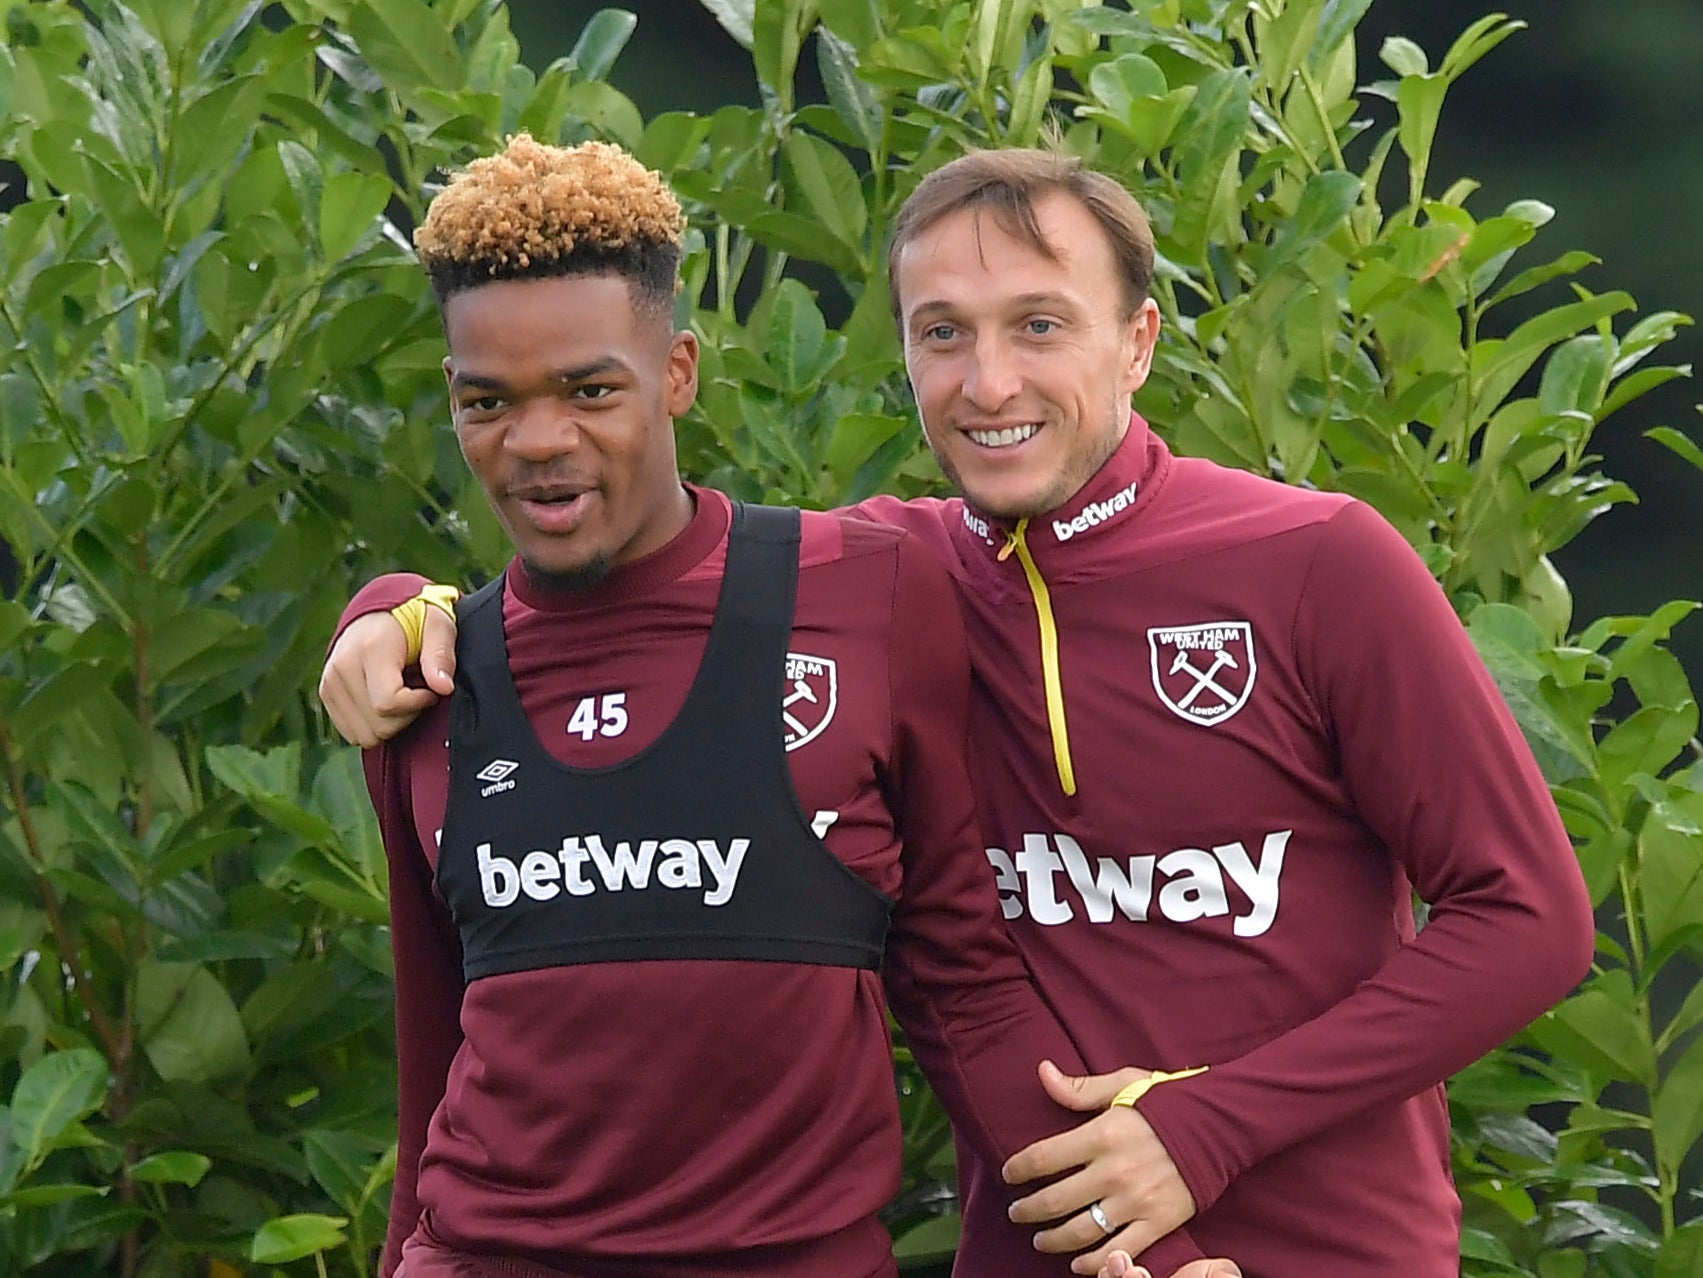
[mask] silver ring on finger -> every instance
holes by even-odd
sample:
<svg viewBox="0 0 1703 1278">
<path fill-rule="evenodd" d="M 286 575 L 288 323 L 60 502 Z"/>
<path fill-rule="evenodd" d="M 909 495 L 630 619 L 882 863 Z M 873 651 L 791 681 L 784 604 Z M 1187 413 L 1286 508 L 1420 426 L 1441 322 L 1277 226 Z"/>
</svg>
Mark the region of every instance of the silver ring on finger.
<svg viewBox="0 0 1703 1278">
<path fill-rule="evenodd" d="M 1111 1234 L 1117 1228 L 1107 1216 L 1100 1201 L 1094 1201 L 1087 1209 L 1087 1213 L 1104 1234 Z"/>
</svg>

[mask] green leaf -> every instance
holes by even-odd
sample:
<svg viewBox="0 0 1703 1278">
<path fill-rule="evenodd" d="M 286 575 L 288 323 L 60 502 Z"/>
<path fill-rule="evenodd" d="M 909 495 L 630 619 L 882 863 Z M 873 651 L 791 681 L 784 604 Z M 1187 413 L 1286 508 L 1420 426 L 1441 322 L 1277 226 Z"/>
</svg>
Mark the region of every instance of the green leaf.
<svg viewBox="0 0 1703 1278">
<path fill-rule="evenodd" d="M 272 1219 L 255 1232 L 248 1257 L 257 1264 L 283 1264 L 334 1249 L 345 1242 L 344 1228 L 348 1223 L 347 1218 L 313 1214 L 296 1214 Z"/>
<path fill-rule="evenodd" d="M 1439 117 L 1448 88 L 1448 81 L 1442 75 L 1410 75 L 1403 78 L 1398 86 L 1397 101 L 1399 118 L 1398 140 L 1409 160 L 1409 200 L 1416 204 L 1423 198 L 1424 186 Z"/>
<path fill-rule="evenodd" d="M 881 30 L 879 0 L 820 0 L 818 6 L 822 24 L 831 34 L 846 42 L 855 50 L 866 49 L 879 38 Z"/>
<path fill-rule="evenodd" d="M 955 1212 L 929 1218 L 896 1238 L 893 1244 L 894 1254 L 903 1267 L 910 1267 L 942 1263 L 951 1259 L 957 1247 L 961 1231 L 961 1217 Z"/>
<path fill-rule="evenodd" d="M 799 281 L 787 279 L 781 282 L 774 296 L 765 360 L 779 376 L 781 389 L 791 394 L 802 392 L 814 384 L 826 370 L 821 364 L 826 340 L 826 325 L 807 289 Z"/>
<path fill-rule="evenodd" d="M 1163 98 L 1169 90 L 1165 75 L 1157 63 L 1142 54 L 1128 53 L 1111 60 L 1096 64 L 1089 73 L 1089 90 L 1102 106 L 1115 117 L 1127 119 L 1137 101 L 1150 98 Z"/>
<path fill-rule="evenodd" d="M 1489 405 L 1499 404 L 1509 393 L 1546 349 L 1617 313 L 1631 308 L 1634 302 L 1626 293 L 1616 291 L 1547 310 L 1519 325 L 1507 339 L 1480 342 L 1473 354 L 1474 373 L 1481 387 L 1480 402 Z"/>
<path fill-rule="evenodd" d="M 1316 71 L 1330 54 L 1348 38 L 1371 5 L 1372 0 L 1327 0 L 1320 15 L 1316 40 L 1308 52 L 1307 61 L 1310 68 Z"/>
<path fill-rule="evenodd" d="M 752 49 L 755 7 L 758 0 L 700 0 L 704 8 L 708 9 L 726 31 L 743 47 L 748 50 Z"/>
<path fill-rule="evenodd" d="M 1297 260 L 1316 244 L 1344 224 L 1350 211 L 1359 200 L 1362 189 L 1361 181 L 1355 174 L 1339 171 L 1327 171 L 1311 178 L 1304 189 L 1294 215 L 1283 226 L 1274 244 L 1267 270 L 1272 271 Z"/>
<path fill-rule="evenodd" d="M 857 75 L 857 55 L 852 45 L 825 27 L 816 32 L 818 66 L 828 100 L 837 115 L 852 131 L 867 151 L 873 153 L 879 150 L 883 126 L 882 112 L 873 90 Z"/>
<path fill-rule="evenodd" d="M 1400 36 L 1386 37 L 1380 49 L 1379 58 L 1392 70 L 1402 77 L 1423 76 L 1428 72 L 1428 63 L 1422 48 L 1410 39 Z"/>
<path fill-rule="evenodd" d="M 1703 1220 L 1692 1220 L 1676 1229 L 1664 1242 L 1656 1260 L 1653 1278 L 1703 1278 Z"/>
<path fill-rule="evenodd" d="M 598 11 L 587 21 L 567 58 L 569 65 L 577 76 L 591 80 L 601 80 L 605 78 L 636 28 L 637 18 L 633 13 L 606 7 Z"/>
<path fill-rule="evenodd" d="M 1626 972 L 1615 969 L 1597 980 L 1593 987 L 1573 996 L 1540 1019 L 1531 1031 L 1540 1044 L 1559 1057 L 1592 1071 L 1603 1082 L 1620 1077 L 1652 1088 L 1656 1080 L 1654 1048 L 1635 1010 L 1635 1001 Z"/>
<path fill-rule="evenodd" d="M 239 1014 L 228 992 L 207 969 L 198 965 L 165 963 L 149 958 L 139 964 L 136 981 L 136 1008 L 143 1046 L 154 1069 L 167 1081 L 201 1082 L 242 1072 L 249 1067 L 249 1046 Z"/>
<path fill-rule="evenodd" d="M 387 176 L 366 173 L 345 172 L 336 174 L 326 180 L 321 197 L 319 220 L 319 239 L 324 257 L 329 262 L 337 262 L 352 252 L 364 237 L 374 231 L 393 194 L 393 187 Z"/>
<path fill-rule="evenodd" d="M 1699 717 L 1697 704 L 1692 702 L 1676 709 L 1660 706 L 1644 707 L 1618 723 L 1598 745 L 1601 780 L 1613 792 L 1635 774 L 1660 775 L 1686 748 L 1697 730 Z"/>
<path fill-rule="evenodd" d="M 264 796 L 296 798 L 300 790 L 301 746 L 297 741 L 263 752 L 240 746 L 211 746 L 205 752 L 206 763 L 217 779 L 246 799 Z"/>
<path fill-rule="evenodd" d="M 868 413 L 855 413 L 842 416 L 835 424 L 828 446 L 826 460 L 831 472 L 838 483 L 844 486 L 883 444 L 907 431 L 910 425 L 908 418 Z"/>
<path fill-rule="evenodd" d="M 12 1140 L 32 1165 L 45 1155 L 68 1129 L 99 1108 L 105 1097 L 109 1076 L 106 1060 L 93 1050 L 79 1048 L 49 1053 L 29 1067 L 20 1078 L 12 1097 Z"/>
<path fill-rule="evenodd" d="M 1570 339 L 1555 349 L 1546 363 L 1539 390 L 1539 404 L 1546 413 L 1558 415 L 1568 412 L 1578 412 L 1594 416 L 1602 401 L 1608 373 L 1609 352 L 1600 335 L 1591 334 Z"/>
<path fill-rule="evenodd" d="M 804 207 L 793 211 L 804 212 L 816 219 L 821 228 L 855 254 L 860 252 L 867 221 L 867 210 L 861 186 L 855 171 L 842 153 L 830 143 L 805 133 L 795 131 L 788 136 L 782 146 L 782 162 L 789 189 L 801 199 Z"/>
<path fill-rule="evenodd" d="M 638 109 L 628 97 L 606 82 L 580 80 L 570 85 L 566 97 L 568 111 L 629 150 L 635 149 L 643 135 L 644 121 Z"/>
<path fill-rule="evenodd" d="M 1685 435 L 1671 427 L 1661 426 L 1645 432 L 1645 436 L 1663 445 L 1699 470 L 1703 472 L 1703 449 L 1695 442 Z"/>
<path fill-rule="evenodd" d="M 760 81 L 775 90 L 784 104 L 791 105 L 793 81 L 801 49 L 806 0 L 761 0 L 753 10 L 751 48 L 753 62 Z"/>
<path fill-rule="evenodd" d="M 407 102 L 419 102 L 419 89 L 428 87 L 451 93 L 460 87 L 460 59 L 451 33 L 423 0 L 364 0 L 352 6 L 345 26 L 365 58 L 390 90 Z"/>
<path fill-rule="evenodd" d="M 1653 1131 L 1658 1166 L 1676 1173 L 1703 1133 L 1703 1040 L 1696 1041 L 1664 1076 L 1652 1106 Z"/>
<path fill-rule="evenodd" d="M 820 262 L 841 274 L 857 279 L 863 278 L 863 266 L 852 248 L 837 237 L 825 235 L 820 224 L 807 217 L 788 212 L 770 212 L 754 217 L 744 224 L 746 230 L 759 242 L 803 259 Z"/>
<path fill-rule="evenodd" d="M 213 171 L 221 170 L 239 155 L 259 121 L 266 99 L 268 87 L 264 76 L 252 75 L 232 80 L 212 90 L 194 102 L 183 114 L 173 134 L 175 160 L 179 168 L 180 180 L 203 177 Z"/>
<path fill-rule="evenodd" d="M 3 1196 L 10 1207 L 31 1208 L 52 1207 L 76 1200 L 107 1196 L 111 1191 L 111 1187 L 71 1183 L 37 1183 L 14 1191 Z"/>
<path fill-rule="evenodd" d="M 368 794 L 359 751 L 351 746 L 333 752 L 314 776 L 310 803 L 312 811 L 326 820 L 335 831 L 337 846 L 349 862 L 360 870 L 368 882 L 381 883 L 385 873 L 386 859 L 376 820 Z"/>
<path fill-rule="evenodd" d="M 212 1165 L 212 1160 L 203 1154 L 187 1151 L 167 1151 L 152 1155 L 131 1166 L 129 1173 L 131 1180 L 150 1183 L 184 1184 L 192 1188 L 199 1183 Z"/>
</svg>

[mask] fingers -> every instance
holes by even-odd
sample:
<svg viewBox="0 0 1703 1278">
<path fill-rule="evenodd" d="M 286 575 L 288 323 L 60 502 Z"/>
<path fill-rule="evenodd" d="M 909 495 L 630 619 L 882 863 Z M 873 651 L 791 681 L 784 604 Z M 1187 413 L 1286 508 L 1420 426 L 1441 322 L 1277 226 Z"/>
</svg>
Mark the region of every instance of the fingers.
<svg viewBox="0 0 1703 1278">
<path fill-rule="evenodd" d="M 1129 1278 L 1133 1275 L 1147 1275 L 1149 1271 L 1134 1263 L 1133 1256 L 1142 1252 L 1169 1231 L 1169 1227 L 1158 1227 L 1144 1221 L 1133 1221 L 1109 1236 L 1101 1235 L 1097 1240 L 1098 1246 L 1074 1257 L 1070 1263 L 1071 1272 L 1083 1276 L 1121 1272 L 1113 1266 L 1121 1260 L 1123 1278 Z M 1186 1270 L 1175 1278 L 1193 1278 Z M 1093 1231 L 1099 1232 L 1096 1224 Z"/>
<path fill-rule="evenodd" d="M 453 619 L 438 607 L 427 608 L 419 666 L 430 690 L 440 696 L 449 696 L 454 690 L 456 625 Z"/>
<path fill-rule="evenodd" d="M 1132 1256 L 1122 1249 L 1113 1251 L 1099 1269 L 1097 1278 L 1151 1278 L 1150 1272 L 1145 1268 L 1136 1264 Z M 1172 1278 L 1192 1278 L 1194 1276 L 1180 1273 Z"/>
<path fill-rule="evenodd" d="M 359 617 L 347 627 L 334 646 L 320 680 L 320 698 L 338 732 L 351 743 L 368 749 L 396 735 L 438 699 L 438 693 L 430 689 L 408 688 L 403 682 L 406 642 L 401 625 L 386 612 L 378 612 Z"/>
<path fill-rule="evenodd" d="M 1075 1128 L 1035 1142 L 1011 1157 L 1001 1169 L 1006 1184 L 1020 1184 L 1087 1165 L 1095 1159 L 1117 1149 L 1120 1134 L 1127 1135 L 1128 1115 L 1134 1112 L 1120 1109 L 1084 1120 Z M 1081 1206 L 1087 1199 L 1059 1206 Z M 1051 1068 L 1050 1063 L 1043 1063 L 1043 1070 Z M 1040 1215 L 1036 1220 L 1052 1218 Z M 1116 1079 L 1115 1074 L 1103 1078 Z"/>
<path fill-rule="evenodd" d="M 1151 1072 L 1129 1066 L 1108 1074 L 1078 1076 L 1066 1074 L 1048 1059 L 1039 1064 L 1038 1071 L 1043 1088 L 1054 1101 L 1073 1110 L 1088 1112 L 1104 1109 L 1123 1087 Z"/>
<path fill-rule="evenodd" d="M 1090 1165 L 1015 1201 L 1008 1209 L 1008 1217 L 1017 1224 L 1039 1224 L 1076 1217 L 1072 1213 L 1084 1213 L 1079 1219 L 1085 1222 L 1085 1233 L 1080 1239 L 1081 1246 L 1096 1241 L 1105 1235 L 1106 1231 L 1095 1226 L 1085 1214 L 1088 1207 L 1114 1188 L 1117 1181 L 1103 1166 Z M 1058 1231 L 1049 1229 L 1036 1237 L 1043 1237 Z M 1043 1247 L 1042 1250 L 1059 1250 L 1064 1248 Z"/>
</svg>

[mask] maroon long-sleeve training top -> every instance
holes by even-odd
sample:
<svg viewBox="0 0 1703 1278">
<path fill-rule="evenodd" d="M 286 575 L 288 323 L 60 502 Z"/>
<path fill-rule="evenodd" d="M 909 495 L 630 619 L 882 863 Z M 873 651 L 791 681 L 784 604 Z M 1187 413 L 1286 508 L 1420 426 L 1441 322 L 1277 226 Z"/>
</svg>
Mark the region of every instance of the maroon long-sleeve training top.
<svg viewBox="0 0 1703 1278">
<path fill-rule="evenodd" d="M 1137 416 L 1119 450 L 1069 504 L 1016 529 L 982 517 L 959 501 L 869 501 L 858 512 L 913 531 L 948 565 L 958 584 L 972 656 L 971 774 L 1007 926 L 1092 1068 L 1211 1066 L 1206 1073 L 1156 1087 L 1140 1103 L 1201 1209 L 1188 1231 L 1207 1255 L 1230 1255 L 1257 1278 L 1450 1278 L 1458 1272 L 1459 1204 L 1451 1183 L 1443 1080 L 1555 1004 L 1587 971 L 1595 933 L 1579 865 L 1528 746 L 1445 597 L 1408 544 L 1369 506 L 1172 454 Z M 961 1256 L 966 1273 L 1042 1274 L 996 1260 L 1006 1222 L 971 1195 Z M 1042 619 L 1058 638 L 1051 715 Z M 972 1187 L 998 1172 L 969 1151 L 960 1169 Z M 1413 895 L 1428 903 L 1428 923 L 1416 934 Z"/>
<path fill-rule="evenodd" d="M 897 1188 L 899 1134 L 881 982 L 873 973 L 795 964 L 685 961 L 599 963 L 490 976 L 464 985 L 456 930 L 432 882 L 445 799 L 447 702 L 366 760 L 390 862 L 400 1068 L 400 1151 L 384 1273 L 391 1273 L 409 1236 L 476 1256 L 531 1258 L 577 1276 L 628 1275 L 669 1257 L 697 1276 L 802 1272 L 844 1278 L 887 1272 L 889 1248 L 876 1214 Z M 786 706 L 792 780 L 802 808 L 835 856 L 896 902 L 887 958 L 894 1008 L 970 1147 L 991 1162 L 1080 1119 L 1045 1099 L 1033 1069 L 1046 1056 L 1072 1069 L 1080 1058 L 1039 999 L 999 920 L 963 765 L 968 692 L 965 637 L 947 576 L 905 533 L 860 521 L 806 512 L 791 653 L 800 694 Z M 698 511 L 686 531 L 660 550 L 572 597 L 539 592 L 511 565 L 503 616 L 514 680 L 537 737 L 556 758 L 582 769 L 609 765 L 644 749 L 679 712 L 701 655 L 721 582 L 730 507 L 722 494 L 694 489 Z M 1062 1278 L 1067 1261 L 1051 1257 L 1044 1272 Z M 1032 1255 L 1027 1230 L 1012 1243 Z M 372 606 L 364 594 L 347 617 Z"/>
</svg>

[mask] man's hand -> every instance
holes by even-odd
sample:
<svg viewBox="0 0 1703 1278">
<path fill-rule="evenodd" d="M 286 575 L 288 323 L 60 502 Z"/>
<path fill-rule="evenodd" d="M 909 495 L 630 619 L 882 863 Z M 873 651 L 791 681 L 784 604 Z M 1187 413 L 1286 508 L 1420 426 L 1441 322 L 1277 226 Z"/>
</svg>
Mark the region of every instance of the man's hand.
<svg viewBox="0 0 1703 1278">
<path fill-rule="evenodd" d="M 1190 1263 L 1174 1273 L 1171 1278 L 1242 1278 L 1242 1271 L 1234 1262 L 1227 1259 L 1204 1259 Z M 1137 1265 L 1127 1252 L 1121 1250 L 1113 1252 L 1098 1272 L 1097 1278 L 1151 1278 L 1151 1274 L 1145 1267 Z"/>
<path fill-rule="evenodd" d="M 1197 1207 L 1169 1155 L 1144 1118 L 1132 1107 L 1118 1107 L 1099 1114 L 1072 1130 L 1034 1143 L 1008 1160 L 1003 1169 L 1004 1181 L 1015 1185 L 1067 1172 L 1072 1173 L 1011 1205 L 1010 1219 L 1021 1224 L 1059 1223 L 1036 1234 L 1034 1244 L 1041 1252 L 1082 1252 L 1071 1263 L 1073 1273 L 1093 1275 L 1112 1259 L 1114 1248 L 1135 1255 L 1194 1216 Z M 1078 1111 L 1102 1111 L 1125 1085 L 1150 1072 L 1131 1068 L 1104 1075 L 1069 1077 L 1047 1060 L 1038 1069 L 1043 1087 L 1056 1102 Z M 1198 1270 L 1191 1263 L 1178 1278 L 1201 1278 L 1224 1271 Z M 1093 1217 L 1096 1208 L 1109 1229 Z"/>
<path fill-rule="evenodd" d="M 441 609 L 426 608 L 420 664 L 427 688 L 409 688 L 402 682 L 406 663 L 406 640 L 401 624 L 387 612 L 370 613 L 355 620 L 340 635 L 329 656 L 319 684 L 319 696 L 338 732 L 351 743 L 368 749 L 398 734 L 441 697 L 454 691 L 455 625 Z"/>
</svg>

